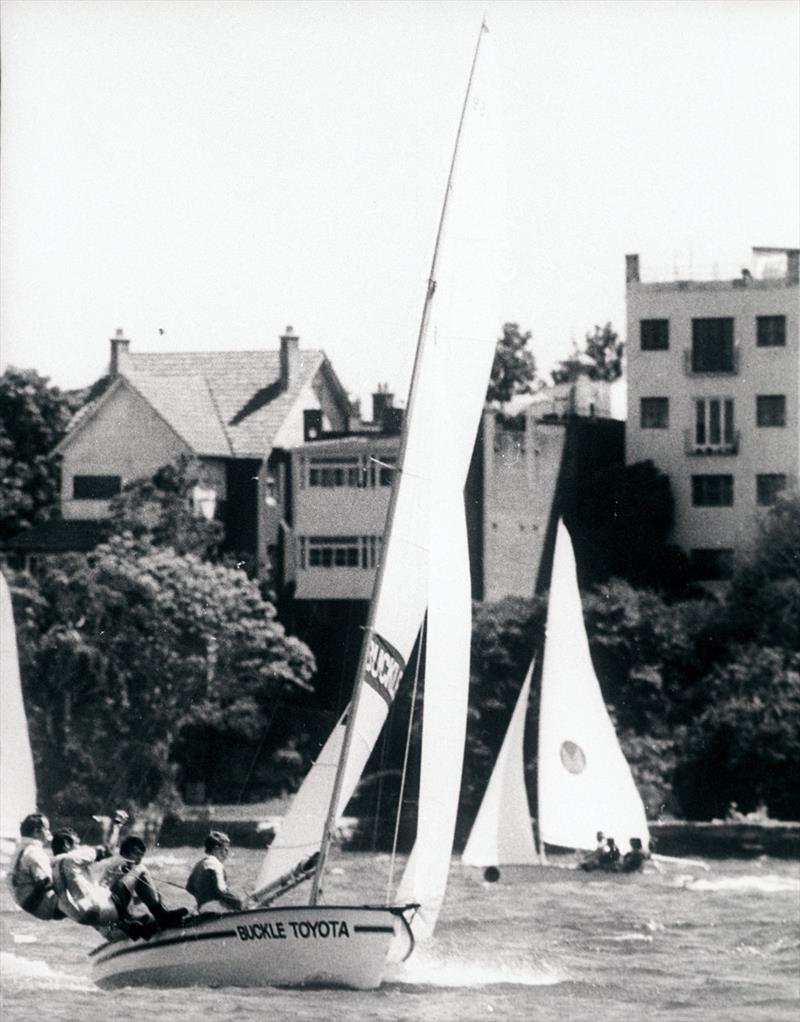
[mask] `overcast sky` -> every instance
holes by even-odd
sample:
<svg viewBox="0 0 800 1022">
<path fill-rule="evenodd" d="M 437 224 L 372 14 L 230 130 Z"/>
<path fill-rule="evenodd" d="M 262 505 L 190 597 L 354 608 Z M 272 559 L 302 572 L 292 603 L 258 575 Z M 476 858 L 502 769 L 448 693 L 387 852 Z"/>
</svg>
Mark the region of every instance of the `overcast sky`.
<svg viewBox="0 0 800 1022">
<path fill-rule="evenodd" d="M 106 371 L 109 337 L 122 326 L 135 351 L 274 348 L 286 324 L 294 325 L 303 346 L 324 348 L 347 390 L 363 400 L 384 380 L 404 402 L 437 222 L 470 60 L 484 9 L 499 62 L 504 104 L 514 271 L 496 315 L 531 331 L 538 364 L 546 370 L 595 324 L 610 320 L 624 336 L 624 254 L 638 251 L 647 277 L 731 275 L 749 263 L 751 245 L 798 246 L 800 158 L 800 6 L 792 0 L 714 0 L 511 3 L 431 2 L 237 2 L 233 0 L 107 0 L 58 2 L 2 2 L 2 335 L 1 363 L 34 368 L 62 387 L 84 386 Z"/>
</svg>

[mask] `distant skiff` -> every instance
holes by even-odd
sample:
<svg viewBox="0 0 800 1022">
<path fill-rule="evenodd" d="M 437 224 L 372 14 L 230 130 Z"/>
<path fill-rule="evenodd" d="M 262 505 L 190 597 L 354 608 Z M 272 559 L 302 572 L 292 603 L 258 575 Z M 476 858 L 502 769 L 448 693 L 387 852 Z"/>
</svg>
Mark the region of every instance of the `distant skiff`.
<svg viewBox="0 0 800 1022">
<path fill-rule="evenodd" d="M 182 929 L 163 931 L 148 941 L 120 941 L 105 943 L 92 953 L 92 978 L 99 987 L 110 988 L 138 985 L 169 987 L 194 986 L 317 986 L 373 989 L 380 985 L 386 963 L 403 961 L 413 949 L 413 938 L 405 913 L 413 910 L 394 907 L 312 906 L 305 905 L 258 909 L 189 919 Z"/>
</svg>

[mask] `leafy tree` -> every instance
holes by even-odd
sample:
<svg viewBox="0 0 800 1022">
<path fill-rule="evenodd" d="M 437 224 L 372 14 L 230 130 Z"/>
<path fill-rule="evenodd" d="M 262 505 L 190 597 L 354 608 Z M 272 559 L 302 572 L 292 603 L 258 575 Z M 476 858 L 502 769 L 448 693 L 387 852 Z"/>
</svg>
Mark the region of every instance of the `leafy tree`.
<svg viewBox="0 0 800 1022">
<path fill-rule="evenodd" d="M 52 516 L 57 509 L 59 480 L 57 459 L 52 455 L 53 449 L 65 433 L 68 422 L 76 406 L 75 398 L 48 384 L 48 379 L 31 370 L 24 370 L 8 367 L 0 378 L 0 538 L 7 539 L 36 523 Z"/>
<path fill-rule="evenodd" d="M 624 342 L 620 341 L 610 322 L 601 327 L 596 325 L 593 333 L 586 334 L 584 351 L 580 352 L 574 344 L 572 354 L 550 372 L 555 384 L 575 382 L 580 375 L 586 375 L 591 379 L 612 382 L 622 376 L 622 359 L 624 348 Z"/>
<path fill-rule="evenodd" d="M 281 693 L 308 687 L 314 668 L 313 656 L 303 643 L 287 635 L 256 587 L 242 572 L 204 562 L 193 554 L 179 555 L 169 547 L 144 550 L 141 543 L 129 536 L 115 537 L 86 557 L 48 558 L 28 580 L 18 619 L 23 675 L 43 800 L 59 813 L 81 811 L 126 798 L 143 805 L 156 800 L 164 807 L 177 797 L 178 768 L 172 754 L 184 729 L 198 725 L 235 735 L 240 743 L 254 741 L 262 732 Z"/>
<path fill-rule="evenodd" d="M 192 490 L 200 478 L 201 466 L 196 460 L 182 455 L 174 464 L 163 466 L 149 479 L 141 479 L 130 482 L 110 503 L 109 516 L 104 525 L 107 536 L 129 533 L 146 544 L 172 547 L 179 555 L 193 553 L 204 559 L 215 559 L 224 535 L 224 528 L 221 522 L 195 516 L 192 501 Z"/>
<path fill-rule="evenodd" d="M 795 650 L 800 649 L 800 494 L 794 492 L 779 499 L 762 521 L 752 552 L 740 565 L 732 581 L 726 607 L 731 633 L 740 640 L 751 640 Z"/>
<path fill-rule="evenodd" d="M 506 403 L 516 394 L 527 394 L 532 392 L 532 384 L 536 377 L 536 366 L 534 356 L 527 346 L 531 336 L 530 331 L 522 334 L 517 323 L 504 323 L 502 337 L 498 340 L 486 398 L 488 402 Z"/>
<path fill-rule="evenodd" d="M 794 650 L 748 645 L 735 648 L 727 663 L 717 666 L 706 680 L 706 708 L 688 728 L 678 750 L 679 765 L 675 773 L 675 789 L 687 817 L 701 819 L 724 817 L 731 803 L 735 801 L 744 812 L 755 810 L 760 804 L 766 805 L 773 816 L 782 819 L 797 819 L 800 815 L 800 790 L 796 784 L 800 754 L 800 653 Z"/>
</svg>

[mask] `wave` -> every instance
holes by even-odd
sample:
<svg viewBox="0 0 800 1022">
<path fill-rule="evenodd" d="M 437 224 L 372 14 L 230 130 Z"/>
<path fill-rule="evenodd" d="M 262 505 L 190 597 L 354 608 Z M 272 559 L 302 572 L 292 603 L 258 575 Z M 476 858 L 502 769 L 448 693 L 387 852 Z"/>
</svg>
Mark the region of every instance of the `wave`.
<svg viewBox="0 0 800 1022">
<path fill-rule="evenodd" d="M 502 985 L 548 986 L 566 982 L 567 976 L 543 961 L 536 967 L 527 962 L 507 962 L 488 965 L 485 960 L 471 961 L 460 958 L 444 958 L 419 949 L 408 963 L 394 967 L 384 978 L 391 983 L 417 986 L 451 988 Z"/>
<path fill-rule="evenodd" d="M 735 877 L 701 878 L 696 879 L 683 877 L 677 878 L 675 885 L 691 891 L 704 892 L 740 892 L 753 891 L 769 894 L 780 894 L 787 893 L 800 894 L 800 878 L 769 874 L 761 876 L 749 875 Z"/>
<path fill-rule="evenodd" d="M 84 977 L 52 969 L 46 962 L 26 958 L 7 951 L 0 951 L 0 972 L 6 992 L 22 989 L 54 989 L 88 991 L 96 992 L 97 988 Z"/>
</svg>

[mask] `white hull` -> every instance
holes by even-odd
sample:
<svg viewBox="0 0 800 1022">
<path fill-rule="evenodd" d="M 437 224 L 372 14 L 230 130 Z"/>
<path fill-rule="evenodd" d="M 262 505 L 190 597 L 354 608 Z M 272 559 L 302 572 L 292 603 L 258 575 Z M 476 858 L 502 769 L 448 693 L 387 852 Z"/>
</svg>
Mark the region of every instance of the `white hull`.
<svg viewBox="0 0 800 1022">
<path fill-rule="evenodd" d="M 102 988 L 133 986 L 173 987 L 208 986 L 263 987 L 341 987 L 370 990 L 379 986 L 391 951 L 392 960 L 403 960 L 413 948 L 413 940 L 402 909 L 383 907 L 348 907 L 319 905 L 260 909 L 203 917 L 198 923 L 191 920 L 184 928 L 164 931 L 148 941 L 118 941 L 104 944 L 92 953 L 92 979 Z"/>
</svg>

